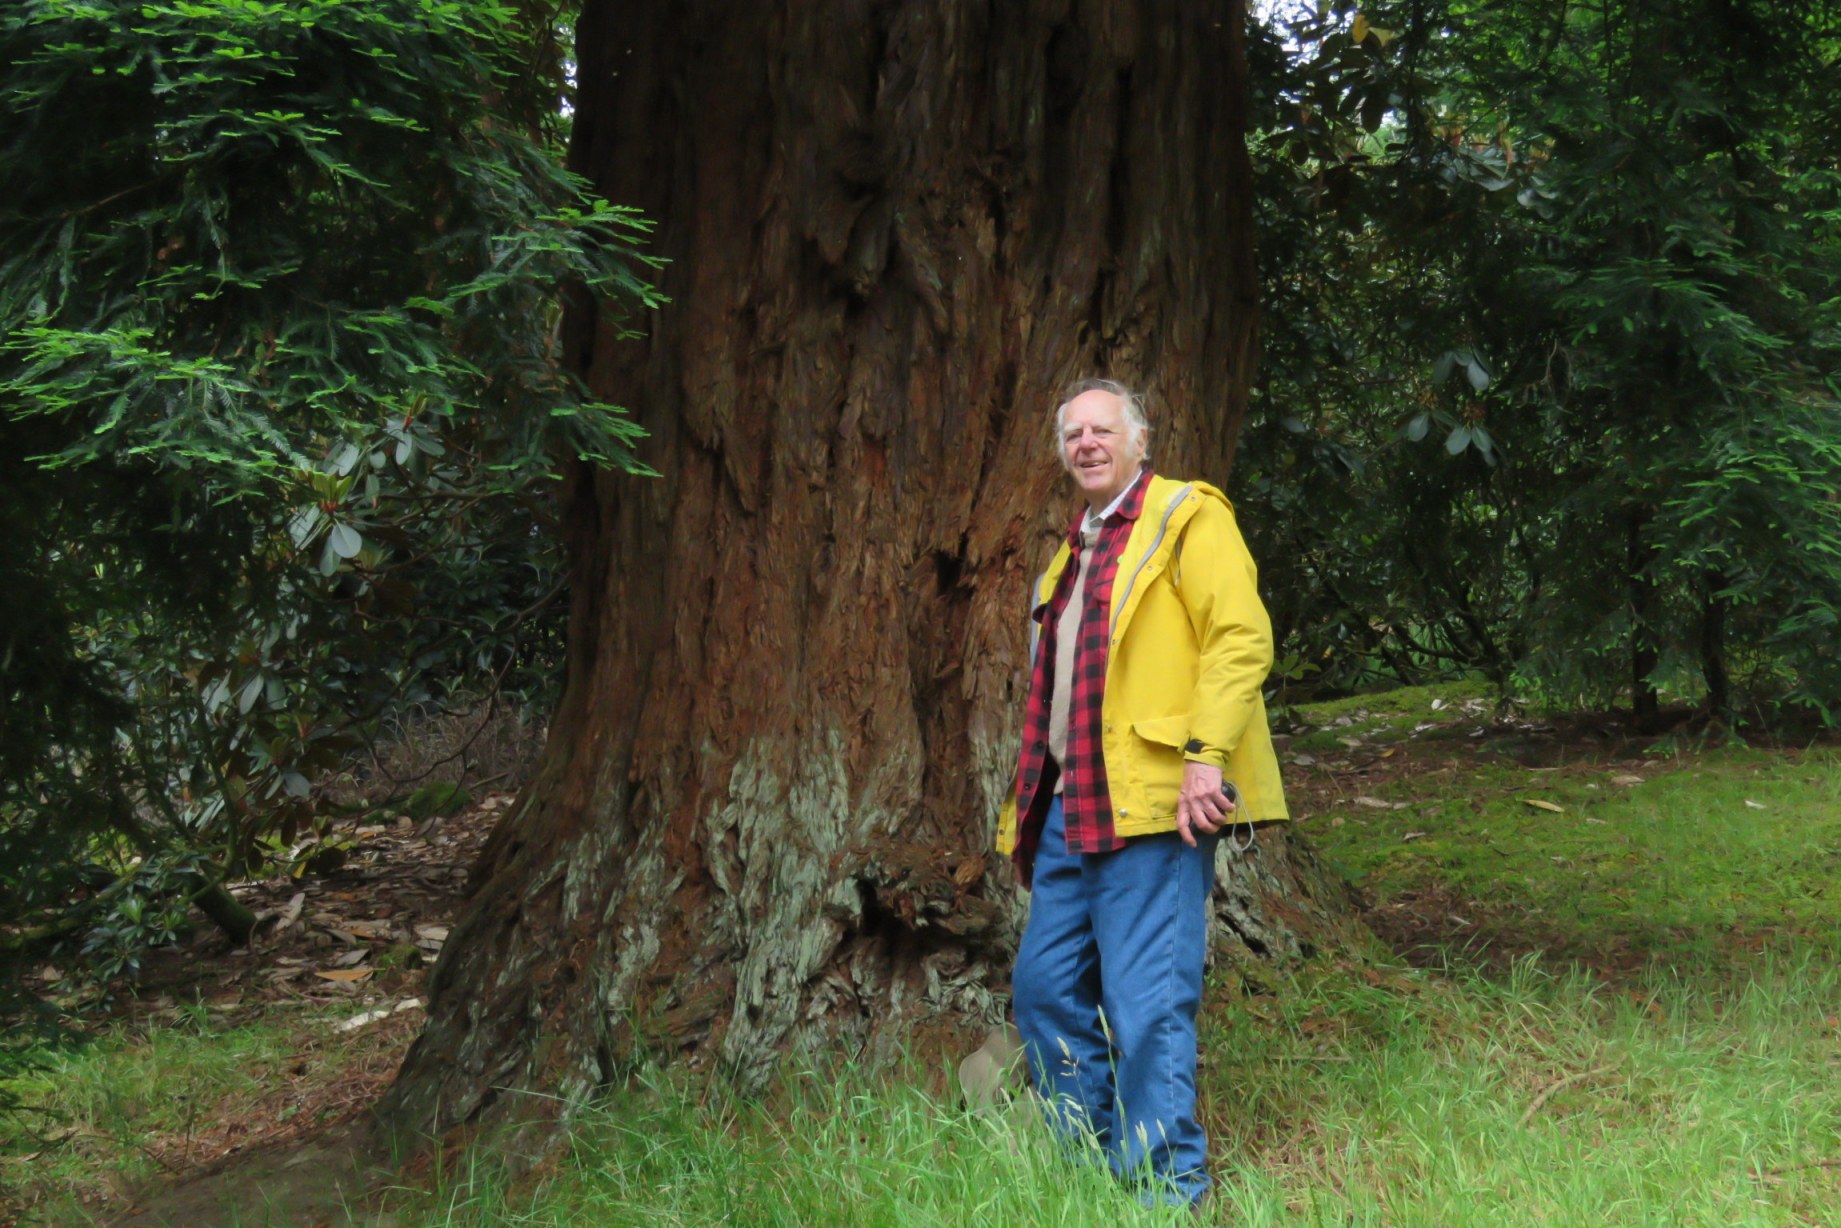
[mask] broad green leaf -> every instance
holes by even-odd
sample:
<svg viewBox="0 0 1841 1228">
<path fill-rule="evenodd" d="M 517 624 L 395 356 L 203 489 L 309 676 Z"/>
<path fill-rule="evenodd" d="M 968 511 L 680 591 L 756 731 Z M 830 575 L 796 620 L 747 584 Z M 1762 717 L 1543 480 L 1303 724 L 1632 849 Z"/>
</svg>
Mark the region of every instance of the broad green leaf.
<svg viewBox="0 0 1841 1228">
<path fill-rule="evenodd" d="M 342 523 L 334 523 L 329 535 L 329 544 L 340 559 L 348 559 L 358 554 L 363 547 L 364 541 L 362 534 L 350 525 Z"/>
<path fill-rule="evenodd" d="M 318 564 L 318 571 L 324 577 L 330 577 L 339 570 L 341 559 L 329 534 L 321 549 Z"/>
</svg>

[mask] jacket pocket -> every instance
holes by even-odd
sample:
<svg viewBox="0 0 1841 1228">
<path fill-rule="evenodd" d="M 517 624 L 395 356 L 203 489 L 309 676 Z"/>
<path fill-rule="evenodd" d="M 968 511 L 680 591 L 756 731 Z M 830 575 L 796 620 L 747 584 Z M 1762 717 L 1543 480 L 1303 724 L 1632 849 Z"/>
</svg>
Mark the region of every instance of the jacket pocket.
<svg viewBox="0 0 1841 1228">
<path fill-rule="evenodd" d="M 1181 750 L 1188 738 L 1189 720 L 1188 713 L 1132 722 L 1131 729 L 1137 740 L 1134 747 L 1140 766 L 1139 776 L 1144 790 L 1145 800 L 1154 818 L 1175 815 L 1183 776 L 1185 759 Z"/>
<path fill-rule="evenodd" d="M 1190 717 L 1186 713 L 1133 722 L 1131 728 L 1137 736 L 1160 746 L 1172 748 L 1180 752 L 1187 740 Z"/>
</svg>

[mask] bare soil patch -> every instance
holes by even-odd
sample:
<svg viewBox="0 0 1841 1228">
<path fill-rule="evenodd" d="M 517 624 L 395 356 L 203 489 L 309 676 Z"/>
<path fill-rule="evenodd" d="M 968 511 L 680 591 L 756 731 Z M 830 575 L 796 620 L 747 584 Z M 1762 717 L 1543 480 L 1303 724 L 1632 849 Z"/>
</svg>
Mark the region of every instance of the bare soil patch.
<svg viewBox="0 0 1841 1228">
<path fill-rule="evenodd" d="M 112 986 L 109 1002 L 72 1022 L 87 1030 L 102 1022 L 133 1033 L 178 1026 L 190 1017 L 215 1030 L 250 1022 L 301 1017 L 286 1075 L 252 1100 L 205 1106 L 186 1131 L 150 1134 L 140 1148 L 163 1176 L 150 1185 L 130 1189 L 111 1174 L 73 1193 L 98 1222 L 201 1225 L 266 1214 L 276 1223 L 340 1222 L 361 1208 L 344 1194 L 360 1171 L 348 1141 L 352 1124 L 388 1084 L 423 1022 L 423 983 L 465 901 L 469 870 L 492 827 L 513 802 L 510 794 L 488 795 L 451 818 L 344 825 L 334 831 L 350 847 L 322 872 L 236 884 L 232 892 L 264 919 L 249 947 L 236 947 L 203 920 L 191 943 L 151 952 L 138 984 Z M 12 1190 L 0 1189 L 0 1224 L 28 1219 L 51 1199 L 72 1194 L 33 1183 L 31 1162 L 51 1148 L 74 1148 L 102 1158 L 110 1143 L 77 1124 L 48 1121 L 40 1153 L 7 1158 Z M 53 962 L 28 969 L 27 976 L 49 985 L 57 980 Z"/>
</svg>

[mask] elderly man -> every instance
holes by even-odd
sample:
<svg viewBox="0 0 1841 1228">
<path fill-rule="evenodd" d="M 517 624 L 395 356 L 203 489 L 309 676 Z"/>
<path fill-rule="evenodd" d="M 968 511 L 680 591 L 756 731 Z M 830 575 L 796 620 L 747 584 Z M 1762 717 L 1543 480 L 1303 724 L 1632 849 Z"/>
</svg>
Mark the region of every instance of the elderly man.
<svg viewBox="0 0 1841 1228">
<path fill-rule="evenodd" d="M 1201 995 L 1216 844 L 1223 829 L 1288 817 L 1260 691 L 1272 662 L 1269 620 L 1256 591 L 1256 573 L 1224 495 L 1206 484 L 1157 478 L 1147 468 L 1149 428 L 1138 397 L 1116 382 L 1087 381 L 1055 413 L 1060 457 L 1085 503 L 1032 595 L 1032 671 L 1015 792 L 1000 820 L 998 848 L 1012 857 L 1033 900 L 1014 975 L 1014 1013 L 1036 1084 L 1063 1130 L 1092 1132 L 1117 1173 L 1158 1200 L 1198 1202 L 1206 1193 L 1205 1136 L 1195 1116 L 1196 1017 Z"/>
</svg>

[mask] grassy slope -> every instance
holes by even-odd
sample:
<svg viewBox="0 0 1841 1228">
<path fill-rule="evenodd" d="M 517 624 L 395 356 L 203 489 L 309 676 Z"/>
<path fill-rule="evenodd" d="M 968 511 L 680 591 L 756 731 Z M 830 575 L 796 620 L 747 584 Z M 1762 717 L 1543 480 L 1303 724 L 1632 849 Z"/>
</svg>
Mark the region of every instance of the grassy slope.
<svg viewBox="0 0 1841 1228">
<path fill-rule="evenodd" d="M 79 1046 L 43 1053 L 41 1068 L 5 1084 L 28 1108 L 0 1116 L 0 1225 L 16 1214 L 33 1223 L 84 1225 L 113 1222 L 148 1183 L 285 1135 L 341 1119 L 373 1100 L 415 1027 L 415 1018 L 405 1013 L 352 1036 L 338 1034 L 336 1024 L 359 1009 L 296 1002 L 289 1008 L 271 1005 L 260 1019 L 231 1026 L 205 1007 L 181 1005 L 139 1024 L 110 1026 Z"/>
<path fill-rule="evenodd" d="M 1841 766 L 1832 752 L 1770 753 L 1737 749 L 1647 757 L 1607 739 L 1555 738 L 1536 728 L 1471 736 L 1489 714 L 1449 689 L 1405 692 L 1313 710 L 1290 752 L 1312 762 L 1290 767 L 1305 831 L 1375 900 L 1375 919 L 1425 967 L 1390 959 L 1307 966 L 1252 994 L 1217 984 L 1205 1018 L 1204 1101 L 1220 1185 L 1214 1211 L 1222 1222 L 1268 1225 L 1841 1225 L 1841 893 L 1833 890 L 1841 859 Z M 964 1114 L 898 1081 L 848 1069 L 789 1076 L 774 1109 L 730 1101 L 717 1090 L 664 1083 L 616 1095 L 579 1134 L 574 1154 L 509 1192 L 478 1167 L 404 1201 L 404 1224 L 1074 1225 L 1183 1223 L 1169 1212 L 1143 1211 L 1091 1167 L 1061 1157 L 1024 1115 Z M 70 1066 L 45 1094 L 94 1084 L 98 1075 Z M 136 1051 L 125 1043 L 81 1058 L 99 1071 Z M 251 1059 L 258 1081 L 276 1072 Z"/>
<path fill-rule="evenodd" d="M 1716 964 L 1740 974 L 1762 948 L 1799 949 L 1811 943 L 1831 951 L 1841 931 L 1841 759 L 1833 750 L 1773 751 L 1726 748 L 1690 755 L 1638 756 L 1526 738 L 1508 739 L 1501 748 L 1467 739 L 1464 721 L 1401 743 L 1371 734 L 1371 748 L 1404 750 L 1410 761 L 1359 795 L 1397 808 L 1352 801 L 1305 825 L 1317 847 L 1384 907 L 1429 892 L 1462 902 L 1510 946 L 1578 958 L 1603 969 L 1635 968 L 1658 961 L 1678 965 Z"/>
</svg>

